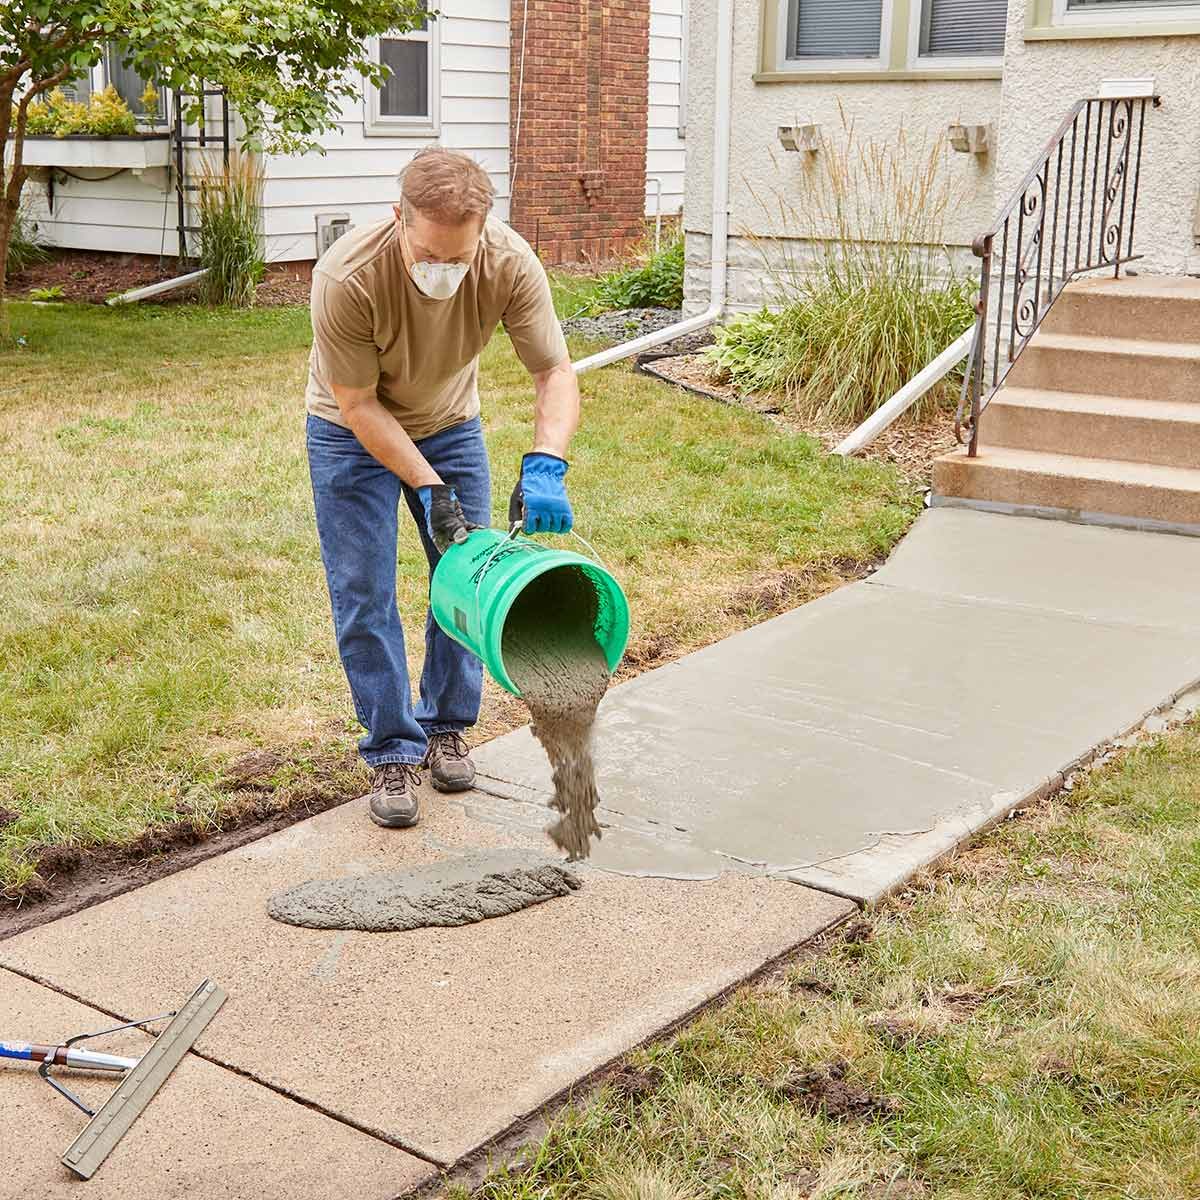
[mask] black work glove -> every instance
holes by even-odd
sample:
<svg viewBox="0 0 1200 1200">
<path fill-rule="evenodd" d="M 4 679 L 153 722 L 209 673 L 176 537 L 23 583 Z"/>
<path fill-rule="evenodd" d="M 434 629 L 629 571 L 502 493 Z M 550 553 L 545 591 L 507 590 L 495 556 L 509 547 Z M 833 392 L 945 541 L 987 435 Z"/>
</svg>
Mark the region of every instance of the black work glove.
<svg viewBox="0 0 1200 1200">
<path fill-rule="evenodd" d="M 453 544 L 464 542 L 471 531 L 482 527 L 466 521 L 464 512 L 452 486 L 440 484 L 417 488 L 417 493 L 424 510 L 427 530 L 439 553 L 444 553 Z"/>
</svg>

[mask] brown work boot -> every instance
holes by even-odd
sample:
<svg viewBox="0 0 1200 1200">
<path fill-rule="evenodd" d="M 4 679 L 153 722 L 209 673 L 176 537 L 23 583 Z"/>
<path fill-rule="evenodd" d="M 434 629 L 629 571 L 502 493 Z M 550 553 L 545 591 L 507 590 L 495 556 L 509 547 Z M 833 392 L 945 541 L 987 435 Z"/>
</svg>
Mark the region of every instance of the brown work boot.
<svg viewBox="0 0 1200 1200">
<path fill-rule="evenodd" d="M 399 763 L 388 763 L 374 769 L 371 790 L 369 794 L 369 814 L 372 821 L 385 828 L 401 828 L 414 826 L 419 821 L 419 802 L 417 791 L 420 781 L 420 774 L 417 768 L 409 764 Z"/>
<path fill-rule="evenodd" d="M 457 792 L 470 790 L 474 783 L 476 772 L 469 755 L 469 747 L 461 734 L 456 731 L 430 734 L 426 755 L 422 765 L 428 768 L 434 788 L 442 792 Z"/>
</svg>

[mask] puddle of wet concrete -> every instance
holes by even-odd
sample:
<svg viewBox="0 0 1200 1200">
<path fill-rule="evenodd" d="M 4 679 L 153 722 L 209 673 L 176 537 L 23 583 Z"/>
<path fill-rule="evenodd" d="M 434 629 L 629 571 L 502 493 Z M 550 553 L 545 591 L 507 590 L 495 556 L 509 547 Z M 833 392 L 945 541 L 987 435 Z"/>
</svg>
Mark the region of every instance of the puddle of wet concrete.
<svg viewBox="0 0 1200 1200">
<path fill-rule="evenodd" d="M 563 864 L 519 851 L 488 851 L 398 871 L 304 882 L 272 897 L 267 904 L 268 915 L 279 922 L 308 928 L 386 932 L 465 925 L 505 915 L 570 894 L 582 886 L 580 878 Z"/>
</svg>

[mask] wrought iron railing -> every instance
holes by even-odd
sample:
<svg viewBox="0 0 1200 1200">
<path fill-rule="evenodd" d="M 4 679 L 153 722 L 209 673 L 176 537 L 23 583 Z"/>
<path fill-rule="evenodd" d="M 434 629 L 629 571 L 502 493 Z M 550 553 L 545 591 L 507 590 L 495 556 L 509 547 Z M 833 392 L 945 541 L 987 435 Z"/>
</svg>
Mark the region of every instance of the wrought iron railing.
<svg viewBox="0 0 1200 1200">
<path fill-rule="evenodd" d="M 1076 103 L 1003 209 L 992 228 L 974 241 L 972 249 L 981 262 L 976 328 L 955 423 L 956 438 L 968 444 L 968 455 L 976 455 L 980 414 L 1066 284 L 1081 274 L 1108 268 L 1118 275 L 1122 265 L 1143 256 L 1133 252 L 1146 105 L 1158 106 L 1156 97 L 1087 98 Z"/>
</svg>

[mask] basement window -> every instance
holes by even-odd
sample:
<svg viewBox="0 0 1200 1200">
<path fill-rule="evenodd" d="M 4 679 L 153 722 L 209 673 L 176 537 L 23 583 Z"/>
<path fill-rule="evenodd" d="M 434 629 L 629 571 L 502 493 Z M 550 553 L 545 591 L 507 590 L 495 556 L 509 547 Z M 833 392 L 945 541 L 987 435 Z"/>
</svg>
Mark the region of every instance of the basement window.
<svg viewBox="0 0 1200 1200">
<path fill-rule="evenodd" d="M 371 50 L 374 57 L 391 71 L 390 77 L 378 88 L 368 88 L 364 133 L 375 136 L 425 136 L 437 133 L 439 122 L 439 96 L 438 79 L 439 45 L 436 21 L 426 20 L 420 28 L 402 34 L 386 35 L 372 40 Z"/>
</svg>

